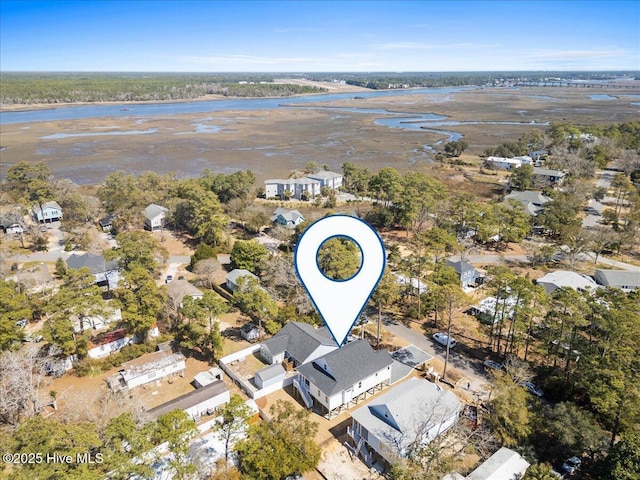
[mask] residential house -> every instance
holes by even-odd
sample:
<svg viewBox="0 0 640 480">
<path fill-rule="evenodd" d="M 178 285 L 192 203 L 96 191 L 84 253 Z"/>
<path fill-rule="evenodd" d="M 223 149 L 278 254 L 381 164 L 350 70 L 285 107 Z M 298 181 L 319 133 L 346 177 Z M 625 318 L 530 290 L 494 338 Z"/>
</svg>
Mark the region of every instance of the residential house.
<svg viewBox="0 0 640 480">
<path fill-rule="evenodd" d="M 546 196 L 539 192 L 526 190 L 528 191 L 513 191 L 503 199 L 506 201 L 514 200 L 520 203 L 525 207 L 525 211 L 530 215 L 535 216 L 542 210 L 544 206 L 552 200 L 550 197 Z"/>
<path fill-rule="evenodd" d="M 99 224 L 103 232 L 107 232 L 111 231 L 113 224 L 113 220 L 115 219 L 115 215 L 109 215 L 99 220 Z"/>
<path fill-rule="evenodd" d="M 190 297 L 196 299 L 200 299 L 204 296 L 203 292 L 186 280 L 174 280 L 166 284 L 168 298 L 173 306 L 177 309 L 183 307 L 183 299 L 186 297 Z"/>
<path fill-rule="evenodd" d="M 145 220 L 145 229 L 152 231 L 160 230 L 164 228 L 166 217 L 168 210 L 167 208 L 155 204 L 151 204 L 146 207 L 144 212 Z"/>
<path fill-rule="evenodd" d="M 251 277 L 257 280 L 259 280 L 257 276 L 245 269 L 234 269 L 226 275 L 226 286 L 229 291 L 233 293 L 237 288 L 238 283 L 238 279 L 242 277 L 247 276 Z"/>
<path fill-rule="evenodd" d="M 108 312 L 108 314 L 83 316 L 77 316 L 73 315 L 69 317 L 72 322 L 74 333 L 81 333 L 90 330 L 102 330 L 106 328 L 111 324 L 116 323 L 122 320 L 122 316 L 121 309 L 117 308 Z"/>
<path fill-rule="evenodd" d="M 514 313 L 516 304 L 516 298 L 512 296 L 502 297 L 499 302 L 495 295 L 484 299 L 477 304 L 469 308 L 466 312 L 467 313 L 474 316 L 482 323 L 490 325 L 512 317 Z"/>
<path fill-rule="evenodd" d="M 422 293 L 427 293 L 428 289 L 426 282 L 421 282 L 416 278 L 409 278 L 404 275 L 392 272 L 396 279 L 396 283 L 402 287 L 406 290 L 411 290 L 413 295 L 419 291 L 421 295 Z"/>
<path fill-rule="evenodd" d="M 301 200 L 305 197 L 310 200 L 320 194 L 321 188 L 321 182 L 307 177 L 293 179 L 271 179 L 265 181 L 265 194 L 266 198 L 285 198 L 285 192 L 289 192 L 293 199 Z"/>
<path fill-rule="evenodd" d="M 255 373 L 254 380 L 256 385 L 258 389 L 262 389 L 278 383 L 282 383 L 286 376 L 286 372 L 281 363 L 277 363 L 263 368 Z"/>
<path fill-rule="evenodd" d="M 278 207 L 274 212 L 271 218 L 271 221 L 282 225 L 288 228 L 292 229 L 304 221 L 303 215 L 297 210 L 290 210 L 280 207 Z"/>
<path fill-rule="evenodd" d="M 57 202 L 53 201 L 48 201 L 50 202 L 45 202 L 42 206 L 38 205 L 33 206 L 32 212 L 35 219 L 40 223 L 48 223 L 62 220 L 63 216 L 62 210 L 60 206 Z"/>
<path fill-rule="evenodd" d="M 307 175 L 307 178 L 320 181 L 321 187 L 327 187 L 336 190 L 342 185 L 343 179 L 343 175 L 332 171 L 321 170 L 319 172 Z"/>
<path fill-rule="evenodd" d="M 307 408 L 317 407 L 329 418 L 343 411 L 365 399 L 368 394 L 372 394 L 390 384 L 393 360 L 386 350 L 374 350 L 366 340 L 357 340 L 342 347 L 297 367 L 298 376 L 294 381 L 294 386 L 302 396 Z"/>
<path fill-rule="evenodd" d="M 259 339 L 261 335 L 260 327 L 252 323 L 247 323 L 241 327 L 240 332 L 241 337 L 249 342 L 253 342 Z"/>
<path fill-rule="evenodd" d="M 355 444 L 355 454 L 361 456 L 367 465 L 373 465 L 379 462 L 390 465 L 396 462 L 398 458 L 408 455 L 411 451 L 425 446 L 456 423 L 461 409 L 461 403 L 452 391 L 444 390 L 435 384 L 421 378 L 411 378 L 351 413 L 352 425 L 347 431 Z"/>
<path fill-rule="evenodd" d="M 108 332 L 101 333 L 89 339 L 89 345 L 88 356 L 95 359 L 106 357 L 121 350 L 125 346 L 132 342 L 132 338 L 125 329 L 120 329 Z"/>
<path fill-rule="evenodd" d="M 530 465 L 527 461 L 516 452 L 503 446 L 466 477 L 456 472 L 446 475 L 442 480 L 517 480 L 522 478 Z"/>
<path fill-rule="evenodd" d="M 199 420 L 202 416 L 214 414 L 216 409 L 230 401 L 230 392 L 228 387 L 223 380 L 216 380 L 216 381 L 171 400 L 147 411 L 146 414 L 149 421 L 155 421 L 161 416 L 176 410 L 181 410 L 188 414 L 195 421 Z"/>
<path fill-rule="evenodd" d="M 603 269 L 599 269 L 595 271 L 594 279 L 598 284 L 607 287 L 618 288 L 626 292 L 629 292 L 640 288 L 640 271 L 611 270 Z"/>
<path fill-rule="evenodd" d="M 562 185 L 566 176 L 566 173 L 556 170 L 534 167 L 533 170 L 534 175 L 538 184 L 550 185 L 554 186 L 557 185 Z"/>
<path fill-rule="evenodd" d="M 569 287 L 578 291 L 594 290 L 600 286 L 589 276 L 570 271 L 560 271 L 550 272 L 537 280 L 536 283 L 543 286 L 545 289 L 547 294 L 550 294 L 556 290 L 563 287 Z"/>
<path fill-rule="evenodd" d="M 533 163 L 533 159 L 528 156 L 523 156 L 510 158 L 502 157 L 489 156 L 485 161 L 487 165 L 497 169 L 512 170 L 520 167 L 525 164 L 531 165 Z"/>
<path fill-rule="evenodd" d="M 277 333 L 272 337 L 264 341 L 260 346 L 260 354 L 263 360 L 270 365 L 286 361 L 295 367 L 311 361 L 336 349 L 337 346 L 326 327 L 317 329 L 309 324 L 301 322 L 289 322 Z"/>
<path fill-rule="evenodd" d="M 448 266 L 453 268 L 456 272 L 460 278 L 461 288 L 467 288 L 478 283 L 478 282 L 482 277 L 479 271 L 475 269 L 472 265 L 463 260 L 453 261 L 455 260 L 448 260 L 447 263 Z"/>
<path fill-rule="evenodd" d="M 120 278 L 120 272 L 117 260 L 113 260 L 109 261 L 105 259 L 103 255 L 89 253 L 81 254 L 74 253 L 66 260 L 67 268 L 74 269 L 88 268 L 94 276 L 97 286 L 106 286 L 109 290 L 117 288 Z"/>
<path fill-rule="evenodd" d="M 2 225 L 2 228 L 5 234 L 20 234 L 24 233 L 25 230 L 23 226 L 19 223 L 8 223 L 10 224 Z"/>
<path fill-rule="evenodd" d="M 532 151 L 528 153 L 528 157 L 529 156 L 533 159 L 535 167 L 536 166 L 538 166 L 542 161 L 546 157 L 550 154 L 547 150 L 535 150 L 537 151 Z"/>
<path fill-rule="evenodd" d="M 165 378 L 176 375 L 183 376 L 186 366 L 186 359 L 182 353 L 172 353 L 171 350 L 160 350 L 122 364 L 121 369 L 116 375 L 107 380 L 111 389 L 118 390 L 126 388 L 130 390 L 139 386 Z"/>
</svg>

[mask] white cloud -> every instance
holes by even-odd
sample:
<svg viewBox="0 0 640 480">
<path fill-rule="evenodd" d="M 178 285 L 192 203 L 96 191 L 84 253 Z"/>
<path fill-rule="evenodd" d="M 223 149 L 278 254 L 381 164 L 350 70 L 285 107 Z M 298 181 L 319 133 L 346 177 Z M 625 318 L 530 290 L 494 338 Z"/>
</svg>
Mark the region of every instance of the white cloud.
<svg viewBox="0 0 640 480">
<path fill-rule="evenodd" d="M 178 57 L 177 60 L 183 63 L 189 63 L 205 65 L 225 64 L 230 65 L 236 65 L 240 64 L 247 65 L 278 65 L 296 63 L 316 63 L 315 59 L 302 57 L 264 57 L 245 55 L 220 54 L 209 56 L 200 56 L 190 55 Z"/>
<path fill-rule="evenodd" d="M 461 49 L 494 48 L 500 46 L 496 44 L 485 44 L 466 42 L 447 44 L 435 44 L 405 41 L 406 42 L 394 42 L 374 45 L 373 48 L 379 50 L 418 50 L 451 49 Z"/>
</svg>

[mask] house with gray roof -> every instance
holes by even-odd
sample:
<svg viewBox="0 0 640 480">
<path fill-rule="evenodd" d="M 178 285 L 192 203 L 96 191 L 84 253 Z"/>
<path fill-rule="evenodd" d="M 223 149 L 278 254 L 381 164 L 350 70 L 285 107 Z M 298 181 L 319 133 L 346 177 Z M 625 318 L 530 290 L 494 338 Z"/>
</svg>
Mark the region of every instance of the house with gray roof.
<svg viewBox="0 0 640 480">
<path fill-rule="evenodd" d="M 144 209 L 145 224 L 145 229 L 152 231 L 160 230 L 164 227 L 167 213 L 168 209 L 162 206 L 155 204 L 151 204 Z"/>
<path fill-rule="evenodd" d="M 354 451 L 370 466 L 380 463 L 390 465 L 396 462 L 398 458 L 406 456 L 412 452 L 425 446 L 456 423 L 461 409 L 461 403 L 452 391 L 444 390 L 435 384 L 421 378 L 411 378 L 385 393 L 368 404 L 351 412 L 352 424 L 347 430 L 355 446 Z"/>
<path fill-rule="evenodd" d="M 301 200 L 305 197 L 310 200 L 320 194 L 321 188 L 321 182 L 307 177 L 302 178 L 288 179 L 273 179 L 265 180 L 265 194 L 266 198 L 285 198 L 285 192 L 289 192 L 292 198 Z"/>
<path fill-rule="evenodd" d="M 533 170 L 536 180 L 538 184 L 556 185 L 560 185 L 563 183 L 567 173 L 557 170 L 534 167 Z"/>
<path fill-rule="evenodd" d="M 338 348 L 326 327 L 317 329 L 311 325 L 303 322 L 289 322 L 277 333 L 271 338 L 264 341 L 260 346 L 260 354 L 263 360 L 270 365 L 282 362 L 286 360 L 296 366 L 302 365 L 330 352 Z"/>
<path fill-rule="evenodd" d="M 522 478 L 530 465 L 520 454 L 503 446 L 467 476 L 466 477 L 456 472 L 451 473 L 445 476 L 442 480 L 514 480 Z"/>
<path fill-rule="evenodd" d="M 318 171 L 320 172 L 307 175 L 307 178 L 320 181 L 322 187 L 328 187 L 332 189 L 338 189 L 342 185 L 343 177 L 341 173 L 325 170 Z"/>
<path fill-rule="evenodd" d="M 640 288 L 640 271 L 613 270 L 605 269 L 597 269 L 594 275 L 595 281 L 601 286 L 617 288 L 627 292 Z"/>
<path fill-rule="evenodd" d="M 386 386 L 390 385 L 393 360 L 386 350 L 374 350 L 366 340 L 357 340 L 316 359 L 297 367 L 298 376 L 294 381 L 294 386 L 301 395 L 307 408 L 317 407 L 328 419 L 353 406 Z"/>
<path fill-rule="evenodd" d="M 546 196 L 539 192 L 526 190 L 528 191 L 513 191 L 503 199 L 506 201 L 514 200 L 522 204 L 529 215 L 535 216 L 542 210 L 544 206 L 552 200 L 550 197 Z"/>
<path fill-rule="evenodd" d="M 570 271 L 564 271 L 560 270 L 548 273 L 536 281 L 537 285 L 542 285 L 545 289 L 547 294 L 551 294 L 556 290 L 563 287 L 568 287 L 578 291 L 594 290 L 600 286 L 589 276 Z"/>
<path fill-rule="evenodd" d="M 291 210 L 280 207 L 278 207 L 274 212 L 271 217 L 271 221 L 282 225 L 288 228 L 292 229 L 304 221 L 304 217 L 299 211 L 295 209 Z"/>
<path fill-rule="evenodd" d="M 234 269 L 226 275 L 226 286 L 229 291 L 233 293 L 237 288 L 239 278 L 246 276 L 259 280 L 257 276 L 245 269 Z"/>
<path fill-rule="evenodd" d="M 285 380 L 286 372 L 281 363 L 277 363 L 263 368 L 255 373 L 254 381 L 259 390 L 278 383 L 281 383 Z"/>
<path fill-rule="evenodd" d="M 111 289 L 117 288 L 120 278 L 120 272 L 119 265 L 117 260 L 106 260 L 103 255 L 87 253 L 81 255 L 74 253 L 65 261 L 68 268 L 73 269 L 89 268 L 95 279 L 97 286 L 105 286 Z"/>
<path fill-rule="evenodd" d="M 476 284 L 481 277 L 481 274 L 470 264 L 463 260 L 448 260 L 447 263 L 448 266 L 453 268 L 456 272 L 460 278 L 461 288 L 467 288 L 472 285 Z"/>
<path fill-rule="evenodd" d="M 192 284 L 186 280 L 174 280 L 166 284 L 168 298 L 172 303 L 175 308 L 183 308 L 183 301 L 184 297 L 190 297 L 196 299 L 203 299 L 204 293 Z"/>
<path fill-rule="evenodd" d="M 223 380 L 217 380 L 201 388 L 194 390 L 151 409 L 146 412 L 148 421 L 155 421 L 161 416 L 178 409 L 184 411 L 193 419 L 197 421 L 201 416 L 214 414 L 216 408 L 230 401 L 230 392 L 228 387 Z"/>
</svg>

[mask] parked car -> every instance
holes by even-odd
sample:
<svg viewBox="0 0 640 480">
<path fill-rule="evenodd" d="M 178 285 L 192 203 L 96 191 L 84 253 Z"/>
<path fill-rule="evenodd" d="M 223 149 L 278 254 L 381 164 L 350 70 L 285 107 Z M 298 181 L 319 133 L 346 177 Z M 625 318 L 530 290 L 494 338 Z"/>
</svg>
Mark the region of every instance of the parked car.
<svg viewBox="0 0 640 480">
<path fill-rule="evenodd" d="M 173 280 L 173 276 L 171 275 L 167 275 L 165 281 L 165 283 L 168 283 L 172 281 Z"/>
<path fill-rule="evenodd" d="M 21 319 L 15 323 L 15 326 L 22 328 L 25 328 L 28 323 L 28 320 L 26 319 Z"/>
<path fill-rule="evenodd" d="M 573 456 L 568 459 L 562 464 L 562 468 L 567 474 L 572 475 L 578 470 L 581 464 L 581 460 L 578 456 Z"/>
<path fill-rule="evenodd" d="M 436 342 L 444 346 L 448 344 L 450 348 L 454 348 L 456 345 L 456 341 L 451 337 L 442 332 L 437 332 L 439 333 L 435 333 L 432 337 Z"/>
<path fill-rule="evenodd" d="M 538 397 L 542 397 L 544 396 L 544 392 L 532 382 L 526 381 L 527 382 L 522 382 L 521 385 L 522 386 L 530 393 Z"/>
<path fill-rule="evenodd" d="M 483 362 L 483 365 L 485 368 L 497 370 L 502 370 L 504 369 L 504 365 L 498 362 L 488 359 Z"/>
</svg>

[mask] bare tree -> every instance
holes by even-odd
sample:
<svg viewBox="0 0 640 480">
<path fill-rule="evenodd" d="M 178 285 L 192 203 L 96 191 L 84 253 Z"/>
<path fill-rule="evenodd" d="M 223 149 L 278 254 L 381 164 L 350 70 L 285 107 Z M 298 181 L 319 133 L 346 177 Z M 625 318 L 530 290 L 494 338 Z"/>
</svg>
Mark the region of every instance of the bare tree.
<svg viewBox="0 0 640 480">
<path fill-rule="evenodd" d="M 37 416 L 49 395 L 45 390 L 50 383 L 50 378 L 45 375 L 46 362 L 50 357 L 40 355 L 39 348 L 34 345 L 29 345 L 15 352 L 5 352 L 0 357 L 0 422 L 15 426 L 24 418 Z"/>
<path fill-rule="evenodd" d="M 197 275 L 196 285 L 201 286 L 205 286 L 211 289 L 213 286 L 214 277 L 218 272 L 222 271 L 222 267 L 216 258 L 207 258 L 197 262 L 193 269 L 193 273 Z"/>
</svg>

